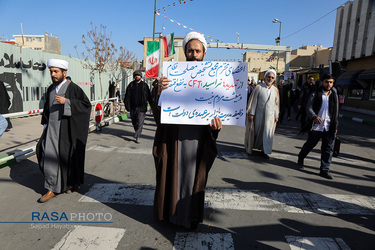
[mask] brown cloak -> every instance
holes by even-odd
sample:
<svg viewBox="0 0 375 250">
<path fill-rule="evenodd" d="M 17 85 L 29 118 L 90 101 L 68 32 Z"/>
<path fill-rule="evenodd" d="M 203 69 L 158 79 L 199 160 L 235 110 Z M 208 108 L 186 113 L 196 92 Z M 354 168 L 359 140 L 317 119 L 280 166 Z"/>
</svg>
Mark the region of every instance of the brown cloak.
<svg viewBox="0 0 375 250">
<path fill-rule="evenodd" d="M 152 108 L 157 128 L 154 141 L 153 149 L 153 153 L 156 171 L 156 186 L 154 202 L 154 217 L 160 220 L 166 219 L 167 220 L 176 213 L 177 197 L 177 181 L 178 157 L 177 150 L 179 125 L 165 124 L 160 124 L 160 107 L 157 106 L 158 101 L 156 99 Z M 216 139 L 219 131 L 214 131 L 208 125 L 204 125 L 203 134 L 201 139 L 197 157 L 197 163 L 193 191 L 193 195 L 191 205 L 191 223 L 203 222 L 203 218 L 205 191 L 207 181 L 208 173 L 217 155 Z"/>
</svg>

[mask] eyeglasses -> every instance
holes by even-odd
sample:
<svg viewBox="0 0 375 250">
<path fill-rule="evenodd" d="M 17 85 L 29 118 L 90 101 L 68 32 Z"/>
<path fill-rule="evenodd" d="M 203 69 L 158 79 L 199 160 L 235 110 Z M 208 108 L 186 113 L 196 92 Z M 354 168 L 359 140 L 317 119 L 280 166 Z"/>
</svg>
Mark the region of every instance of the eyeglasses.
<svg viewBox="0 0 375 250">
<path fill-rule="evenodd" d="M 268 76 L 266 77 L 269 78 L 274 79 L 276 77 Z"/>
</svg>

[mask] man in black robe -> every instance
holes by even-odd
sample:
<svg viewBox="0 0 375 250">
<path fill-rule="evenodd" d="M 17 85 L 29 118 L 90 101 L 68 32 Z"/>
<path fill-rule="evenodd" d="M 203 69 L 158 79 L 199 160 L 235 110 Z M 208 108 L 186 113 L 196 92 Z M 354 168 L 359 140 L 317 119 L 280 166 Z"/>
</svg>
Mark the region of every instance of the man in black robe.
<svg viewBox="0 0 375 250">
<path fill-rule="evenodd" d="M 11 104 L 9 95 L 8 94 L 7 90 L 3 82 L 1 80 L 0 83 L 0 114 L 5 114 L 9 113 L 9 108 Z M 7 129 L 11 129 L 12 127 L 12 123 L 11 123 L 9 118 L 6 118 L 8 125 L 7 124 Z"/>
<path fill-rule="evenodd" d="M 66 80 L 66 76 L 68 68 L 68 62 L 57 59 L 52 59 L 47 62 L 53 83 L 47 90 L 45 103 L 41 122 L 44 126 L 43 133 L 41 138 L 37 146 L 37 154 L 39 165 L 45 177 L 45 188 L 49 191 L 39 199 L 39 202 L 45 202 L 49 200 L 57 194 L 65 192 L 70 193 L 79 187 L 83 183 L 84 173 L 85 149 L 86 145 L 91 107 L 91 103 L 82 89 L 74 83 Z"/>
<path fill-rule="evenodd" d="M 160 106 L 158 106 L 158 100 L 162 90 L 168 88 L 169 80 L 165 77 L 161 77 L 158 81 L 158 89 L 154 93 L 153 113 L 157 127 L 154 140 L 153 153 L 156 171 L 156 186 L 154 202 L 154 215 L 156 219 L 169 221 L 170 223 L 193 229 L 197 227 L 198 223 L 203 221 L 205 190 L 209 171 L 217 155 L 216 139 L 222 126 L 221 120 L 216 116 L 209 125 L 186 125 L 164 124 L 160 124 Z M 203 36 L 196 32 L 191 32 L 185 36 L 183 47 L 187 61 L 202 61 L 206 53 L 207 48 L 207 44 Z"/>
</svg>

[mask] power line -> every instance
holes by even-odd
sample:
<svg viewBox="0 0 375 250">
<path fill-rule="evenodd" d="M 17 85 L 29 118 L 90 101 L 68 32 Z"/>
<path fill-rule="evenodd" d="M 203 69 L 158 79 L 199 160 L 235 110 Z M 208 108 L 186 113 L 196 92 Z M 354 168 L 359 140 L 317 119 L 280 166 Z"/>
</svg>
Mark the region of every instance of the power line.
<svg viewBox="0 0 375 250">
<path fill-rule="evenodd" d="M 283 40 L 293 35 L 294 35 L 299 32 L 314 24 L 330 14 L 335 11 L 341 6 L 345 4 L 344 2 L 343 4 L 342 4 L 328 13 L 318 19 L 304 27 L 297 31 L 287 36 L 282 38 L 282 40 Z"/>
</svg>

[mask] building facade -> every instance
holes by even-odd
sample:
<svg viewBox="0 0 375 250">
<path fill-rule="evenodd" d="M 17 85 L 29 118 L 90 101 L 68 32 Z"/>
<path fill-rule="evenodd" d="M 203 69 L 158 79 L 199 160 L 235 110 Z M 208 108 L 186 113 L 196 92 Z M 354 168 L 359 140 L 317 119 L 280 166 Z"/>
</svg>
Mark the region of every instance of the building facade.
<svg viewBox="0 0 375 250">
<path fill-rule="evenodd" d="M 339 64 L 342 72 L 336 82 L 336 86 L 343 91 L 345 98 L 344 106 L 351 108 L 375 112 L 375 1 L 371 0 L 355 0 L 346 2 L 344 6 L 339 7 L 337 10 L 332 57 L 332 61 Z"/>
<path fill-rule="evenodd" d="M 36 50 L 37 50 L 48 53 L 57 54 L 61 55 L 61 46 L 60 39 L 55 35 L 46 33 L 46 35 L 12 35 L 15 39 L 15 45 L 20 46 L 24 48 L 30 48 Z"/>
</svg>

